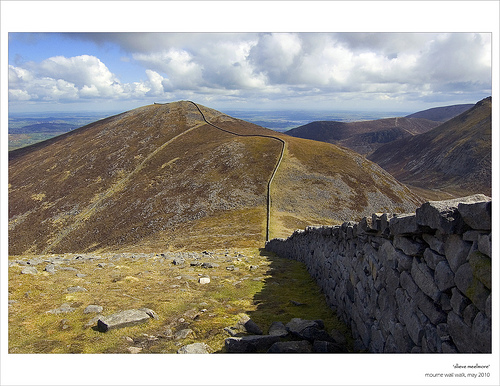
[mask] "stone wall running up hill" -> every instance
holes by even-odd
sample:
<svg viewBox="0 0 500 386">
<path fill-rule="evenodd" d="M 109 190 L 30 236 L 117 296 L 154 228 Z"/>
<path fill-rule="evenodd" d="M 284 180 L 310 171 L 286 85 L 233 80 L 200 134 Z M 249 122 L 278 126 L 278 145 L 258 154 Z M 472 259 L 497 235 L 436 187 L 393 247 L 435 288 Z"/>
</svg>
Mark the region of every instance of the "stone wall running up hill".
<svg viewBox="0 0 500 386">
<path fill-rule="evenodd" d="M 266 249 L 281 256 L 303 261 L 322 289 L 330 306 L 350 326 L 358 348 L 372 352 L 403 353 L 435 352 L 452 353 L 491 353 L 491 199 L 481 194 L 453 200 L 427 202 L 417 209 L 416 213 L 399 215 L 376 214 L 357 223 L 348 222 L 338 226 L 309 227 L 302 231 L 296 231 L 287 239 L 273 239 L 266 244 Z"/>
</svg>

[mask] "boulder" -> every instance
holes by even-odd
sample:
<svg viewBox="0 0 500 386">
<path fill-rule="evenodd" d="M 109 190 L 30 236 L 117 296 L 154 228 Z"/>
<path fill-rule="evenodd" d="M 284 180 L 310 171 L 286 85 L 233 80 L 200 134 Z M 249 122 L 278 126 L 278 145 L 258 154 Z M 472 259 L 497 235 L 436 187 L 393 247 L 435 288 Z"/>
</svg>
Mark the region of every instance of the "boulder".
<svg viewBox="0 0 500 386">
<path fill-rule="evenodd" d="M 107 316 L 101 316 L 98 320 L 97 327 L 100 331 L 105 332 L 111 329 L 120 328 L 131 326 L 147 322 L 151 318 L 146 312 L 139 310 L 133 309 L 121 311 L 111 315 Z"/>
<path fill-rule="evenodd" d="M 279 336 L 263 335 L 249 335 L 251 336 L 236 337 L 232 337 L 225 339 L 225 348 L 227 352 L 232 353 L 247 353 L 260 352 L 267 351 L 272 345 L 280 340 Z"/>
<path fill-rule="evenodd" d="M 37 269 L 34 267 L 25 267 L 21 272 L 21 274 L 30 274 L 34 275 L 38 273 Z"/>
<path fill-rule="evenodd" d="M 102 306 L 96 305 L 90 305 L 86 307 L 84 311 L 85 314 L 90 313 L 98 313 L 102 312 L 103 308 Z"/>
<path fill-rule="evenodd" d="M 289 334 L 285 326 L 282 322 L 273 322 L 270 327 L 268 333 L 270 335 L 281 337 L 285 337 Z"/>
<path fill-rule="evenodd" d="M 480 194 L 473 196 L 476 202 L 470 203 L 462 202 L 458 204 L 458 211 L 467 225 L 474 229 L 479 230 L 491 230 L 491 198 Z"/>
</svg>

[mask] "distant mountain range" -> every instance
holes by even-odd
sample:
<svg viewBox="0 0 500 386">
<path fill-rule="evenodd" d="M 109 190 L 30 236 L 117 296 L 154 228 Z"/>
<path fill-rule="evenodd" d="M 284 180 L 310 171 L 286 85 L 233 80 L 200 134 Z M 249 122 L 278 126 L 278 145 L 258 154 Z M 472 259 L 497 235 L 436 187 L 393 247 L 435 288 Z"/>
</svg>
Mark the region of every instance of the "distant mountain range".
<svg viewBox="0 0 500 386">
<path fill-rule="evenodd" d="M 438 122 L 444 122 L 468 110 L 474 106 L 474 104 L 462 104 L 458 105 L 455 105 L 440 107 L 433 108 L 414 113 L 406 116 L 406 118 L 421 118 L 430 120 Z"/>
<path fill-rule="evenodd" d="M 394 141 L 429 131 L 443 122 L 458 115 L 474 106 L 473 104 L 463 104 L 433 108 L 408 115 L 404 117 L 400 117 L 363 121 L 349 122 L 327 121 L 315 121 L 292 129 L 284 133 L 292 136 L 326 142 L 347 147 L 363 155 L 369 155 L 381 146 Z"/>
<path fill-rule="evenodd" d="M 490 196 L 492 184 L 492 101 L 490 96 L 479 102 L 470 109 L 426 133 L 398 140 L 381 147 L 368 157 L 371 161 L 376 162 L 398 179 L 404 183 L 422 188 L 429 188 L 442 190 L 461 195 L 476 193 L 482 193 Z"/>
<path fill-rule="evenodd" d="M 286 237 L 296 229 L 311 225 L 333 224 L 359 219 L 374 212 L 411 212 L 423 201 L 375 163 L 350 150 L 326 143 L 291 137 L 186 101 L 165 104 L 149 105 L 98 121 L 54 138 L 9 152 L 9 254 L 78 252 L 119 250 L 156 251 L 184 248 L 194 250 L 263 246 L 266 236 L 267 198 L 270 193 L 270 237 Z M 284 145 L 283 157 L 270 184 Z"/>
<path fill-rule="evenodd" d="M 286 134 L 296 137 L 326 142 L 347 147 L 361 154 L 366 155 L 371 153 L 379 147 L 385 144 L 405 137 L 423 133 L 439 125 L 437 122 L 421 118 L 410 118 L 400 117 L 398 118 L 390 118 L 366 121 L 351 122 L 321 121 L 312 122 L 302 126 L 287 131 Z"/>
</svg>

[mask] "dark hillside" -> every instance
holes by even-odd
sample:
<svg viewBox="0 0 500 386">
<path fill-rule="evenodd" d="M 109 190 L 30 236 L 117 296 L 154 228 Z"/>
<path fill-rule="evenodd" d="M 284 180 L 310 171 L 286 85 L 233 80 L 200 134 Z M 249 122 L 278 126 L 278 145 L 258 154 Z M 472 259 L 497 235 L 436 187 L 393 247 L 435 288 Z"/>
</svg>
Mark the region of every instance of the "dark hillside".
<svg viewBox="0 0 500 386">
<path fill-rule="evenodd" d="M 405 117 L 407 118 L 419 118 L 426 119 L 439 122 L 444 122 L 468 110 L 474 106 L 474 104 L 459 104 L 461 105 L 456 105 L 440 107 L 433 108 L 414 113 Z"/>
<path fill-rule="evenodd" d="M 407 184 L 423 188 L 444 190 L 454 195 L 465 195 L 479 193 L 491 196 L 492 158 L 491 119 L 492 115 L 491 96 L 477 103 L 474 107 L 426 133 L 397 141 L 379 148 L 368 158 L 380 165 L 399 180 Z"/>
<path fill-rule="evenodd" d="M 353 122 L 321 121 L 312 122 L 308 124 L 287 131 L 286 134 L 296 137 L 325 142 L 347 147 L 361 154 L 365 155 L 369 154 L 379 147 L 385 144 L 399 139 L 418 134 L 423 133 L 437 126 L 437 123 L 429 120 L 417 118 L 388 118 L 376 120 Z"/>
</svg>

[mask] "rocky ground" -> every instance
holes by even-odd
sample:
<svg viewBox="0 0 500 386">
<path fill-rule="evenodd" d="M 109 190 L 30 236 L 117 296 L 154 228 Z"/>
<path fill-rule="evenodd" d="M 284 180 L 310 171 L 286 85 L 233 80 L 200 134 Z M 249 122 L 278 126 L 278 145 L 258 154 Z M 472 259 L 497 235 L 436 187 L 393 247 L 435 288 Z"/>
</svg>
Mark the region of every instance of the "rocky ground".
<svg viewBox="0 0 500 386">
<path fill-rule="evenodd" d="M 73 254 L 34 256 L 14 256 L 9 259 L 9 353 L 197 353 L 256 352 L 351 352 L 352 340 L 347 327 L 341 323 L 327 306 L 323 296 L 301 263 L 280 258 L 256 249 L 193 252 Z"/>
</svg>

